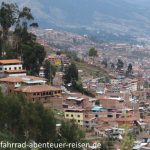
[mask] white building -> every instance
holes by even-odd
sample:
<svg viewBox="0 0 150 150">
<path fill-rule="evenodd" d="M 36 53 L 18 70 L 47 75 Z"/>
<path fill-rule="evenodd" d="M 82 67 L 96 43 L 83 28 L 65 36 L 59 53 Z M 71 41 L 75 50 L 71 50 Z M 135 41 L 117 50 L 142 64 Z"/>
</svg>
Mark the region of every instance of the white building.
<svg viewBox="0 0 150 150">
<path fill-rule="evenodd" d="M 6 60 L 0 60 L 0 69 L 1 73 L 4 73 L 5 77 L 21 76 L 26 76 L 26 70 L 23 70 L 22 63 L 20 60 L 16 59 L 6 59 L 8 60 L 4 59 Z"/>
<path fill-rule="evenodd" d="M 129 91 L 133 91 L 131 92 L 137 91 L 138 87 L 138 81 L 136 80 L 132 80 L 128 82 L 127 89 Z"/>
</svg>

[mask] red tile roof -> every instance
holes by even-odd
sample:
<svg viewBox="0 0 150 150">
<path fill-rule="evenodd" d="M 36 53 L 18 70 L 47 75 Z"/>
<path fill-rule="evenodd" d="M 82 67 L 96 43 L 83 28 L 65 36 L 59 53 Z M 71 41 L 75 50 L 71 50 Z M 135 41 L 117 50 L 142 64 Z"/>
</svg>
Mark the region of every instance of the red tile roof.
<svg viewBox="0 0 150 150">
<path fill-rule="evenodd" d="M 125 117 L 121 118 L 117 118 L 116 121 L 119 122 L 131 122 L 135 121 L 139 119 L 138 117 Z"/>
<path fill-rule="evenodd" d="M 0 64 L 21 64 L 22 62 L 20 60 L 16 59 L 6 59 L 8 60 L 4 59 L 6 60 L 0 60 Z"/>
<path fill-rule="evenodd" d="M 58 88 L 52 86 L 46 85 L 36 85 L 32 86 L 23 86 L 16 89 L 15 91 L 20 91 L 24 93 L 29 93 L 44 92 L 49 92 L 54 91 L 52 92 L 57 91 L 62 91 L 60 90 L 62 89 Z"/>
<path fill-rule="evenodd" d="M 18 77 L 12 77 L 2 78 L 1 77 L 0 82 L 8 82 L 12 83 L 23 82 L 27 79 L 36 80 L 45 80 L 46 82 L 46 79 L 44 78 L 42 78 L 34 76 L 22 76 Z"/>
</svg>

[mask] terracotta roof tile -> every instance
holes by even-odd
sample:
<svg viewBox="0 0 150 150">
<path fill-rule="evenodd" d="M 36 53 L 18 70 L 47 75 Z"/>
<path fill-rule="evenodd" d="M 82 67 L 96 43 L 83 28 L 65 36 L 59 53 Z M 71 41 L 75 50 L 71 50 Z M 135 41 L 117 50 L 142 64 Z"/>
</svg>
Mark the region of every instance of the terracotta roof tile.
<svg viewBox="0 0 150 150">
<path fill-rule="evenodd" d="M 32 86 L 23 86 L 16 89 L 15 91 L 20 91 L 26 93 L 30 93 L 43 92 L 58 91 L 62 91 L 60 90 L 62 89 L 51 86 L 47 85 L 34 85 Z"/>
<path fill-rule="evenodd" d="M 46 82 L 46 79 L 44 78 L 42 78 L 34 76 L 21 76 L 19 77 L 12 77 L 2 78 L 1 77 L 0 82 L 9 82 L 14 83 L 19 82 L 23 82 L 27 79 L 28 81 L 28 79 L 35 80 L 45 80 Z"/>
<path fill-rule="evenodd" d="M 135 121 L 139 119 L 138 117 L 126 117 L 122 118 L 117 118 L 116 121 L 119 122 L 131 122 Z"/>
<path fill-rule="evenodd" d="M 4 59 L 6 60 L 0 60 L 0 64 L 21 64 L 22 62 L 20 60 L 16 59 L 6 59 L 8 60 Z"/>
</svg>

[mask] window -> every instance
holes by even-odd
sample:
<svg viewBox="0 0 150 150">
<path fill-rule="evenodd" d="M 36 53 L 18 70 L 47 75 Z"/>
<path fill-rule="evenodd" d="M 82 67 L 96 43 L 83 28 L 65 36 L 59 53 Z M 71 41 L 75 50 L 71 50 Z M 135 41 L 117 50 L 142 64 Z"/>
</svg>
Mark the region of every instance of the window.
<svg viewBox="0 0 150 150">
<path fill-rule="evenodd" d="M 78 123 L 80 123 L 80 120 L 78 120 Z"/>
<path fill-rule="evenodd" d="M 7 70 L 7 68 L 4 69 Z"/>
<path fill-rule="evenodd" d="M 21 70 L 21 67 L 18 68 Z"/>
<path fill-rule="evenodd" d="M 66 114 L 66 117 L 69 117 L 69 114 Z"/>
<path fill-rule="evenodd" d="M 11 67 L 8 69 L 11 70 Z"/>
<path fill-rule="evenodd" d="M 108 115 L 109 118 L 112 118 L 114 116 L 112 115 Z"/>
<path fill-rule="evenodd" d="M 73 114 L 71 114 L 71 117 L 73 117 Z"/>
<path fill-rule="evenodd" d="M 80 117 L 80 115 L 77 116 Z"/>
<path fill-rule="evenodd" d="M 1 68 L 0 68 L 1 71 L 3 69 Z"/>
<path fill-rule="evenodd" d="M 95 117 L 98 117 L 98 114 L 96 114 Z"/>
<path fill-rule="evenodd" d="M 37 93 L 33 93 L 34 97 L 36 94 Z"/>
<path fill-rule="evenodd" d="M 18 70 L 16 69 L 18 68 L 14 67 L 15 70 Z"/>
</svg>

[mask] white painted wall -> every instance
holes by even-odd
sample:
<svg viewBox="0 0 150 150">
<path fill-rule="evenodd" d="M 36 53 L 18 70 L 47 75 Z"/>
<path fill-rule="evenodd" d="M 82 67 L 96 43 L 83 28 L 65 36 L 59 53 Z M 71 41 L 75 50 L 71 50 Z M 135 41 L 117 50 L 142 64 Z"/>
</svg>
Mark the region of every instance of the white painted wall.
<svg viewBox="0 0 150 150">
<path fill-rule="evenodd" d="M 22 76 L 26 76 L 28 74 L 24 73 L 18 73 L 16 74 L 10 74 L 7 76 L 11 77 L 15 77 Z"/>
<path fill-rule="evenodd" d="M 0 70 L 3 70 L 3 71 L 7 69 L 7 70 L 22 70 L 22 64 L 16 64 L 14 65 L 0 65 L 0 69 L 1 68 Z M 15 68 L 16 66 L 16 69 Z"/>
</svg>

